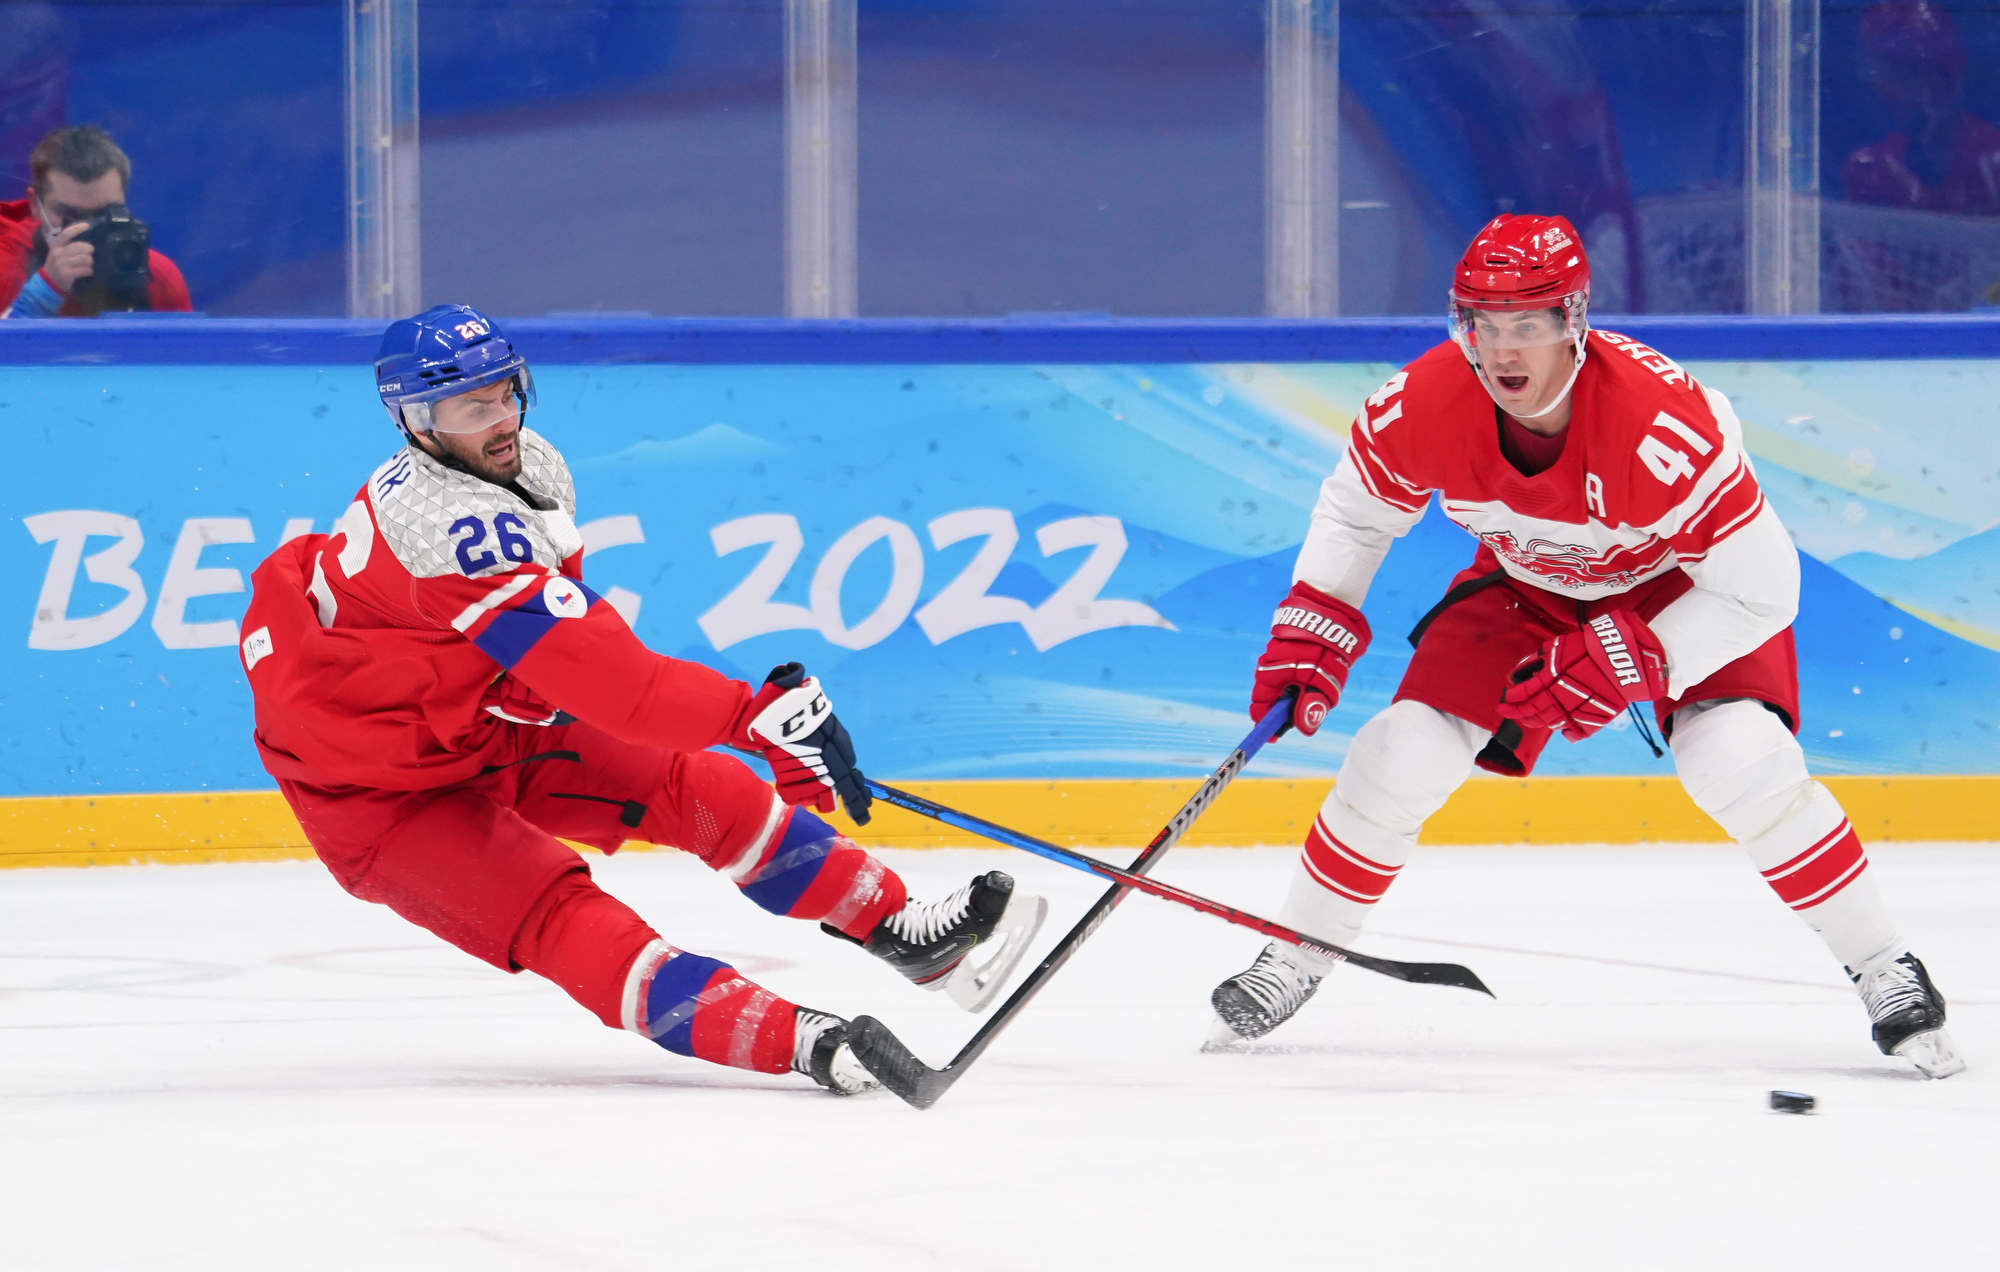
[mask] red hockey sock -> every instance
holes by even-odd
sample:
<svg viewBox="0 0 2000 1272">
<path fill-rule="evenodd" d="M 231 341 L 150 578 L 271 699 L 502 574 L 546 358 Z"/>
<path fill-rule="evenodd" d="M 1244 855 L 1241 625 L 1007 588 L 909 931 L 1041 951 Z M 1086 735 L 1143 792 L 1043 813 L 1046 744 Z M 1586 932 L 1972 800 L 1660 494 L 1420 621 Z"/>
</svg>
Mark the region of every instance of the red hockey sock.
<svg viewBox="0 0 2000 1272">
<path fill-rule="evenodd" d="M 704 752 L 682 757 L 673 817 L 648 828 L 732 879 L 750 900 L 773 914 L 825 923 L 858 939 L 865 939 L 886 916 L 904 905 L 908 892 L 898 875 L 807 809 L 787 807 L 764 781 L 733 757 Z"/>
<path fill-rule="evenodd" d="M 712 862 L 734 880 L 748 898 L 772 913 L 825 923 L 857 939 L 865 939 L 886 916 L 903 907 L 908 891 L 899 876 L 804 807 L 790 809 L 762 842 L 750 841 L 734 860 Z"/>
<path fill-rule="evenodd" d="M 566 874 L 536 902 L 516 935 L 511 952 L 512 962 L 553 982 L 608 1025 L 617 1029 L 625 1025 L 624 997 L 628 975 L 640 953 L 658 938 L 656 932 L 625 904 L 599 889 L 584 868 Z"/>
<path fill-rule="evenodd" d="M 632 1012 L 623 1024 L 671 1051 L 722 1065 L 771 1073 L 785 1072 L 790 1066 L 795 1043 L 796 1006 L 746 978 L 728 964 L 656 941 L 643 950 L 631 971 L 627 1000 Z"/>
<path fill-rule="evenodd" d="M 748 980 L 726 963 L 672 948 L 626 905 L 600 890 L 582 869 L 566 875 L 535 904 L 514 943 L 513 961 L 557 984 L 607 1025 L 642 1033 L 669 1050 L 719 1064 L 774 1073 L 789 1069 L 794 1043 L 795 1005 Z"/>
</svg>

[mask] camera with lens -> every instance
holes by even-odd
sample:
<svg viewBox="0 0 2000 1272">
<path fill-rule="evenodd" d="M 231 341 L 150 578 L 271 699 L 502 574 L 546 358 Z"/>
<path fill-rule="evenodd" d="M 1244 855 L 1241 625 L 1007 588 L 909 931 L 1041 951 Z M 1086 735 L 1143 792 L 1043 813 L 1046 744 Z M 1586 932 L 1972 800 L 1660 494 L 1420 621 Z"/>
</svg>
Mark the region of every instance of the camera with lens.
<svg viewBox="0 0 2000 1272">
<path fill-rule="evenodd" d="M 80 309 L 91 314 L 109 311 L 151 310 L 150 231 L 147 223 L 135 217 L 123 203 L 101 207 L 90 215 L 87 229 L 77 237 L 93 246 L 93 275 L 79 280 L 70 294 Z"/>
</svg>

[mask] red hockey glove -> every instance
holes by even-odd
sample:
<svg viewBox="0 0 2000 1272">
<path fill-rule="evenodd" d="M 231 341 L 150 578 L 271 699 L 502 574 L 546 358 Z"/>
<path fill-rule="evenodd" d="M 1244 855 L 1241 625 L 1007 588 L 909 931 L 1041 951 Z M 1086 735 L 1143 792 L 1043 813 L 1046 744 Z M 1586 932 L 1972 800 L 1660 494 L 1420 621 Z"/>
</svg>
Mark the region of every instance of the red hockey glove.
<svg viewBox="0 0 2000 1272">
<path fill-rule="evenodd" d="M 1569 741 L 1580 741 L 1608 724 L 1630 704 L 1666 697 L 1667 671 L 1662 647 L 1646 623 L 1632 610 L 1616 610 L 1592 618 L 1583 629 L 1557 636 L 1538 654 L 1524 660 L 1514 674 L 1515 683 L 1502 696 L 1501 714 L 1532 728 L 1559 729 Z"/>
<path fill-rule="evenodd" d="M 821 813 L 832 813 L 836 794 L 856 824 L 867 825 L 872 797 L 863 782 L 848 733 L 834 715 L 828 699 L 816 679 L 806 675 L 801 664 L 791 663 L 773 669 L 763 686 L 742 711 L 732 731 L 731 745 L 760 753 L 772 766 L 779 794 L 787 804 L 809 804 Z"/>
<path fill-rule="evenodd" d="M 1306 736 L 1314 735 L 1343 690 L 1351 665 L 1366 649 L 1372 636 L 1366 619 L 1357 609 L 1301 581 L 1295 583 L 1274 615 L 1271 637 L 1256 667 L 1250 710 L 1252 719 L 1261 719 L 1290 688 L 1299 691 L 1290 724 Z"/>
</svg>

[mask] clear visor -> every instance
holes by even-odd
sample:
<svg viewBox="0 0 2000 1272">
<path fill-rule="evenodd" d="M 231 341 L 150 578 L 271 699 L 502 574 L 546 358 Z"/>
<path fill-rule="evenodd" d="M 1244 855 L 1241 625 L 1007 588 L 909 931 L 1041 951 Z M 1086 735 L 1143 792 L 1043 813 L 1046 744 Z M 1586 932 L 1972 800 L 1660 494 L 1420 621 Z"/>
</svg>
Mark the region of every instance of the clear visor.
<svg viewBox="0 0 2000 1272">
<path fill-rule="evenodd" d="M 1480 349 L 1496 350 L 1541 348 L 1574 341 L 1581 332 L 1577 319 L 1568 306 L 1527 309 L 1474 308 L 1460 304 L 1454 298 L 1450 310 L 1452 337 L 1468 355 L 1475 357 Z"/>
<path fill-rule="evenodd" d="M 531 375 L 525 365 L 507 379 L 430 403 L 407 404 L 402 408 L 404 421 L 412 430 L 463 435 L 479 434 L 502 424 L 518 421 L 522 408 L 535 406 L 536 398 Z M 497 385 L 507 385 L 506 391 L 498 391 Z"/>
</svg>

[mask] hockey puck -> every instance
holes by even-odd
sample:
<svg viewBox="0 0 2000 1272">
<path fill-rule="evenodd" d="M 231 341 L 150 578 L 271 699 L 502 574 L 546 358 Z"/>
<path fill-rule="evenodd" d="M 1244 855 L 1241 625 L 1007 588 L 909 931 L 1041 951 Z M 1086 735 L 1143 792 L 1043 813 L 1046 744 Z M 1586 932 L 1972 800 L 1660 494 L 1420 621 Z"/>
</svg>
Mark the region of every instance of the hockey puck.
<svg viewBox="0 0 2000 1272">
<path fill-rule="evenodd" d="M 1817 1102 L 1812 1095 L 1800 1092 L 1781 1090 L 1770 1090 L 1769 1095 L 1769 1105 L 1772 1110 L 1797 1114 L 1807 1114 L 1814 1111 Z"/>
</svg>

